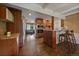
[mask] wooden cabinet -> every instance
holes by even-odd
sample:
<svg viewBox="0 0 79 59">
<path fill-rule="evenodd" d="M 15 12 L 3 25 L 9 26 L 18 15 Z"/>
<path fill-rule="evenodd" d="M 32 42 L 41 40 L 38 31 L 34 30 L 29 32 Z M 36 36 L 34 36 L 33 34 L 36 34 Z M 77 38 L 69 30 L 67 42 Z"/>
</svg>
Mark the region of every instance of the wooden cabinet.
<svg viewBox="0 0 79 59">
<path fill-rule="evenodd" d="M 44 31 L 44 42 L 47 46 L 52 47 L 52 31 Z"/>
<path fill-rule="evenodd" d="M 64 20 L 61 20 L 61 27 L 64 27 Z"/>
<path fill-rule="evenodd" d="M 9 56 L 18 55 L 19 51 L 19 46 L 18 41 L 19 43 L 19 33 L 15 33 L 13 34 L 9 37 L 5 36 L 6 35 L 1 35 L 0 38 L 0 56 Z"/>
<path fill-rule="evenodd" d="M 22 17 L 22 13 L 21 10 L 20 10 L 13 8 L 9 8 L 9 9 L 12 13 L 14 16 L 14 22 L 10 23 L 11 22 L 7 22 L 6 25 L 7 31 L 9 31 L 13 33 L 20 33 L 19 40 L 19 46 L 22 47 L 23 45 L 23 30 L 22 26 L 23 26 L 22 22 L 22 18 L 20 17 Z"/>
<path fill-rule="evenodd" d="M 6 21 L 6 7 L 0 4 L 0 20 L 2 21 Z"/>
<path fill-rule="evenodd" d="M 14 17 L 10 10 L 5 6 L 0 4 L 0 20 L 2 21 L 6 21 L 7 22 L 8 21 L 13 22 L 14 18 Z"/>
<path fill-rule="evenodd" d="M 22 18 L 21 18 L 22 17 L 22 13 L 21 10 L 19 10 L 15 8 L 12 8 L 12 7 L 6 7 L 6 6 L 0 4 L 0 21 L 4 21 L 4 23 L 6 23 L 6 30 L 7 32 L 11 32 L 11 33 L 19 33 L 18 44 L 19 44 L 19 47 L 22 47 L 23 46 L 23 27 L 22 26 L 24 25 L 22 24 L 23 22 L 22 22 Z M 3 54 L 5 54 L 7 53 L 10 52 L 9 56 L 11 54 L 11 52 L 13 52 L 12 55 L 15 55 L 17 53 L 14 50 L 16 50 L 15 48 L 11 48 L 12 46 L 15 47 L 16 45 L 14 46 L 15 43 L 13 42 L 13 40 L 16 40 L 16 38 L 12 39 L 11 41 L 8 42 L 11 42 L 10 44 L 8 43 L 10 45 L 13 45 L 10 47 L 11 48 L 12 49 L 7 51 L 8 48 L 7 47 L 9 47 L 9 46 L 5 46 L 5 45 L 7 45 L 7 43 L 4 45 L 4 48 L 6 49 L 6 51 L 2 49 L 3 50 L 3 52 L 1 50 L 0 53 L 2 52 Z M 2 43 L 1 45 L 4 44 Z M 5 40 L 6 41 L 6 40 Z M 3 47 L 3 46 L 2 47 Z"/>
<path fill-rule="evenodd" d="M 54 30 L 54 18 L 53 15 L 51 20 L 44 20 L 44 29 L 45 27 L 44 34 L 44 43 L 50 47 L 55 48 L 56 48 L 56 31 L 52 31 Z M 48 28 L 47 29 L 47 27 L 48 27 Z"/>
<path fill-rule="evenodd" d="M 10 10 L 7 8 L 6 9 L 6 17 L 7 21 L 14 22 L 14 17 Z"/>
<path fill-rule="evenodd" d="M 44 29 L 52 29 L 52 20 L 44 20 Z"/>
<path fill-rule="evenodd" d="M 43 27 L 44 29 L 43 24 L 43 19 L 41 18 L 36 18 L 36 37 L 41 38 L 39 37 L 43 37 Z"/>
<path fill-rule="evenodd" d="M 57 32 L 53 31 L 44 30 L 44 43 L 50 47 L 52 48 L 56 48 L 56 33 Z"/>
<path fill-rule="evenodd" d="M 36 22 L 35 20 L 36 24 L 41 25 L 43 25 L 43 19 L 41 18 L 36 18 Z"/>
</svg>

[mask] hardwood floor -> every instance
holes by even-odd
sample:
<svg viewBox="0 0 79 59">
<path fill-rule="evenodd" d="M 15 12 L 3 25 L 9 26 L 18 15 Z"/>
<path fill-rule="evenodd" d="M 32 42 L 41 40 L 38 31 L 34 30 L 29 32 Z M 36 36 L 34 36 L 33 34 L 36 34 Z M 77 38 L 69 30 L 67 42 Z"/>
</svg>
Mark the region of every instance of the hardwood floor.
<svg viewBox="0 0 79 59">
<path fill-rule="evenodd" d="M 20 49 L 19 56 L 68 56 L 66 55 L 70 56 L 68 55 L 73 56 L 71 55 L 76 56 L 78 56 L 79 54 L 79 48 L 78 46 L 75 52 L 74 50 L 74 53 L 69 54 L 68 51 L 65 51 L 67 50 L 62 47 L 60 47 L 57 45 L 56 49 L 53 49 L 45 45 L 44 46 L 43 39 L 44 38 L 35 38 L 35 35 L 27 35 L 26 38 L 23 48 Z"/>
</svg>

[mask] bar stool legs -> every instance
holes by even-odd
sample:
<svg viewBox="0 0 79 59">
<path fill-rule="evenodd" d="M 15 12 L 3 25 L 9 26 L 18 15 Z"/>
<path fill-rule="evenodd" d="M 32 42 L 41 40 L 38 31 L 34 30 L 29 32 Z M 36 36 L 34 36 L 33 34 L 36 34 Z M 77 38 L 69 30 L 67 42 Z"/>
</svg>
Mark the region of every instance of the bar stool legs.
<svg viewBox="0 0 79 59">
<path fill-rule="evenodd" d="M 62 34 L 59 35 L 59 45 L 64 46 L 64 47 L 67 51 L 68 54 L 74 52 L 74 51 L 76 48 L 76 40 L 74 34 L 74 32 L 72 31 L 68 32 L 70 31 L 66 31 L 66 33 Z"/>
</svg>

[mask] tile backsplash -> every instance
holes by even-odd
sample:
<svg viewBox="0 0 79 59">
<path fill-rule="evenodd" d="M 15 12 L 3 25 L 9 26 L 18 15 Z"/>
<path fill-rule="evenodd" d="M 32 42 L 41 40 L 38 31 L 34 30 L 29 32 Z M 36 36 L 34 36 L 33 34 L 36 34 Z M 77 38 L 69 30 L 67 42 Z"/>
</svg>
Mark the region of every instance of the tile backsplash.
<svg viewBox="0 0 79 59">
<path fill-rule="evenodd" d="M 0 21 L 0 34 L 4 34 L 6 31 L 6 22 Z"/>
</svg>

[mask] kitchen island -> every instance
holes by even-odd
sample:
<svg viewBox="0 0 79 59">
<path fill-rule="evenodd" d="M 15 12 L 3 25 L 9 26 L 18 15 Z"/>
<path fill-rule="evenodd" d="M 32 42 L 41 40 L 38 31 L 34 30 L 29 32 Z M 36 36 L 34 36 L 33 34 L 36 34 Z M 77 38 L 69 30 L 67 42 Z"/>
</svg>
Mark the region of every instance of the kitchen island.
<svg viewBox="0 0 79 59">
<path fill-rule="evenodd" d="M 11 55 L 18 55 L 19 49 L 19 33 L 13 33 L 15 34 L 11 34 L 11 36 L 7 37 L 7 35 L 0 35 L 0 55 L 4 56 L 3 55 L 5 56 L 8 55 L 10 56 Z"/>
<path fill-rule="evenodd" d="M 52 48 L 56 48 L 56 31 L 50 30 L 51 29 L 48 30 L 44 30 L 44 43 L 48 46 Z"/>
</svg>

